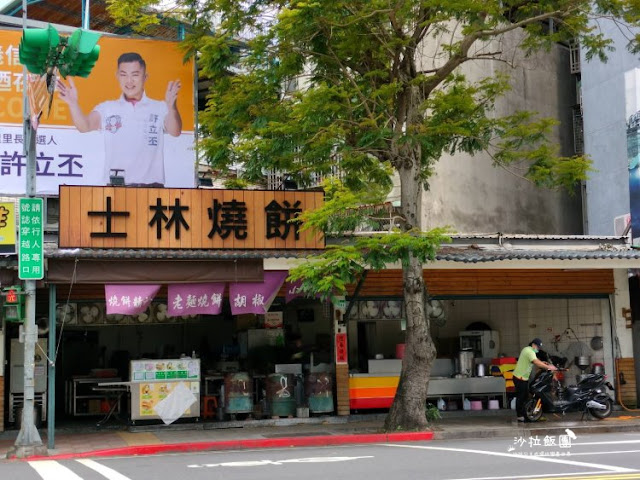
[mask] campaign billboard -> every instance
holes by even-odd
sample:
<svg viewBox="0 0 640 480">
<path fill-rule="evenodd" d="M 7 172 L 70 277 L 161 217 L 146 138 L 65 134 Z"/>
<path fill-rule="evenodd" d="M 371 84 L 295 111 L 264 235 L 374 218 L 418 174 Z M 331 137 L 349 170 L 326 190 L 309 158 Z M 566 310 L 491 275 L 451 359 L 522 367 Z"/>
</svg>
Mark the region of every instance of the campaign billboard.
<svg viewBox="0 0 640 480">
<path fill-rule="evenodd" d="M 194 145 L 194 66 L 192 61 L 183 62 L 184 54 L 177 43 L 155 40 L 104 36 L 99 39 L 100 56 L 88 78 L 71 77 L 60 80 L 48 116 L 46 107 L 40 119 L 36 135 L 36 188 L 38 194 L 58 194 L 59 185 L 108 185 L 115 176 L 126 185 L 149 185 L 157 187 L 189 188 L 195 186 L 196 170 Z M 0 30 L 0 193 L 24 195 L 26 182 L 26 161 L 23 151 L 23 69 L 18 60 L 18 49 L 22 31 Z"/>
</svg>

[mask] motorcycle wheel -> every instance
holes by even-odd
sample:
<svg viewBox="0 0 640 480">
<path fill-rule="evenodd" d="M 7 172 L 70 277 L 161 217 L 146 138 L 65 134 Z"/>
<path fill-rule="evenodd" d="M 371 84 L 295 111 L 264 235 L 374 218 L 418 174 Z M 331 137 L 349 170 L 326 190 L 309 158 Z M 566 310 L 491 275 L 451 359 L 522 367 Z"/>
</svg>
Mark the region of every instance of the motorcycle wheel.
<svg viewBox="0 0 640 480">
<path fill-rule="evenodd" d="M 588 408 L 589 414 L 598 419 L 604 419 L 610 416 L 613 408 L 613 404 L 612 399 L 608 398 L 603 402 L 606 403 L 607 409 Z"/>
<path fill-rule="evenodd" d="M 535 408 L 538 399 L 532 398 L 527 401 L 524 406 L 524 412 L 525 420 L 529 422 L 534 422 L 538 421 L 541 417 L 543 412 L 541 407 L 536 413 Z"/>
</svg>

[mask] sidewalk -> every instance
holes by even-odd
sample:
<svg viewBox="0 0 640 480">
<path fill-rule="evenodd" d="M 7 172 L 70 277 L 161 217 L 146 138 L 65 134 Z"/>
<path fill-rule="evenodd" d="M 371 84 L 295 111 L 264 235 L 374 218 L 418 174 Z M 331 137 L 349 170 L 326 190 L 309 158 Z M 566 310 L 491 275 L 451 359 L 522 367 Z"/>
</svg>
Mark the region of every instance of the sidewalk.
<svg viewBox="0 0 640 480">
<path fill-rule="evenodd" d="M 321 417 L 227 422 L 183 423 L 166 426 L 162 425 L 135 426 L 129 427 L 110 425 L 100 429 L 93 427 L 57 428 L 55 438 L 55 449 L 49 451 L 48 459 L 140 455 L 186 451 L 225 450 L 395 442 L 486 438 L 493 437 L 519 437 L 564 435 L 569 428 L 579 437 L 586 434 L 612 432 L 640 432 L 640 412 L 615 411 L 607 420 L 581 419 L 581 414 L 572 413 L 563 417 L 549 414 L 545 422 L 523 424 L 515 421 L 515 413 L 510 410 L 442 412 L 442 419 L 432 423 L 431 430 L 426 432 L 405 432 L 383 433 L 385 414 L 365 414 L 346 417 Z M 0 459 L 4 459 L 15 442 L 18 431 L 12 430 L 0 434 Z M 40 429 L 43 443 L 47 444 L 46 427 Z"/>
</svg>

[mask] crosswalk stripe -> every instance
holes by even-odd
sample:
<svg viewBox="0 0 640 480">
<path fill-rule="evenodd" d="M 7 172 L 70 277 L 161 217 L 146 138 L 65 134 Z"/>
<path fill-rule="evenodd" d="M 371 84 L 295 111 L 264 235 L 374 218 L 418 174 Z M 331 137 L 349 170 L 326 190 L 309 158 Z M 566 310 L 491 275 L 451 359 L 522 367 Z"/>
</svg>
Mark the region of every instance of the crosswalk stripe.
<svg viewBox="0 0 640 480">
<path fill-rule="evenodd" d="M 75 474 L 73 471 L 56 461 L 50 460 L 45 460 L 41 461 L 36 461 L 28 462 L 31 467 L 38 473 L 43 480 L 82 480 L 82 478 Z"/>
<path fill-rule="evenodd" d="M 110 480 L 131 480 L 130 478 L 125 476 L 114 470 L 99 463 L 89 459 L 78 459 L 76 461 L 95 471 L 99 473 L 105 477 Z"/>
</svg>

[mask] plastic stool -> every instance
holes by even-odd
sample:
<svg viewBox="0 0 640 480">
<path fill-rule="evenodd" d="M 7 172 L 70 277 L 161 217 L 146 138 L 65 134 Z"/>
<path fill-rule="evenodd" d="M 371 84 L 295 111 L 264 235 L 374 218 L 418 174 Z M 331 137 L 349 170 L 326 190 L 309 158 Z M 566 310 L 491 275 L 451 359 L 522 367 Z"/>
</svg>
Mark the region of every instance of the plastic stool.
<svg viewBox="0 0 640 480">
<path fill-rule="evenodd" d="M 206 419 L 209 418 L 215 418 L 218 406 L 217 396 L 202 396 L 202 418 Z"/>
</svg>

